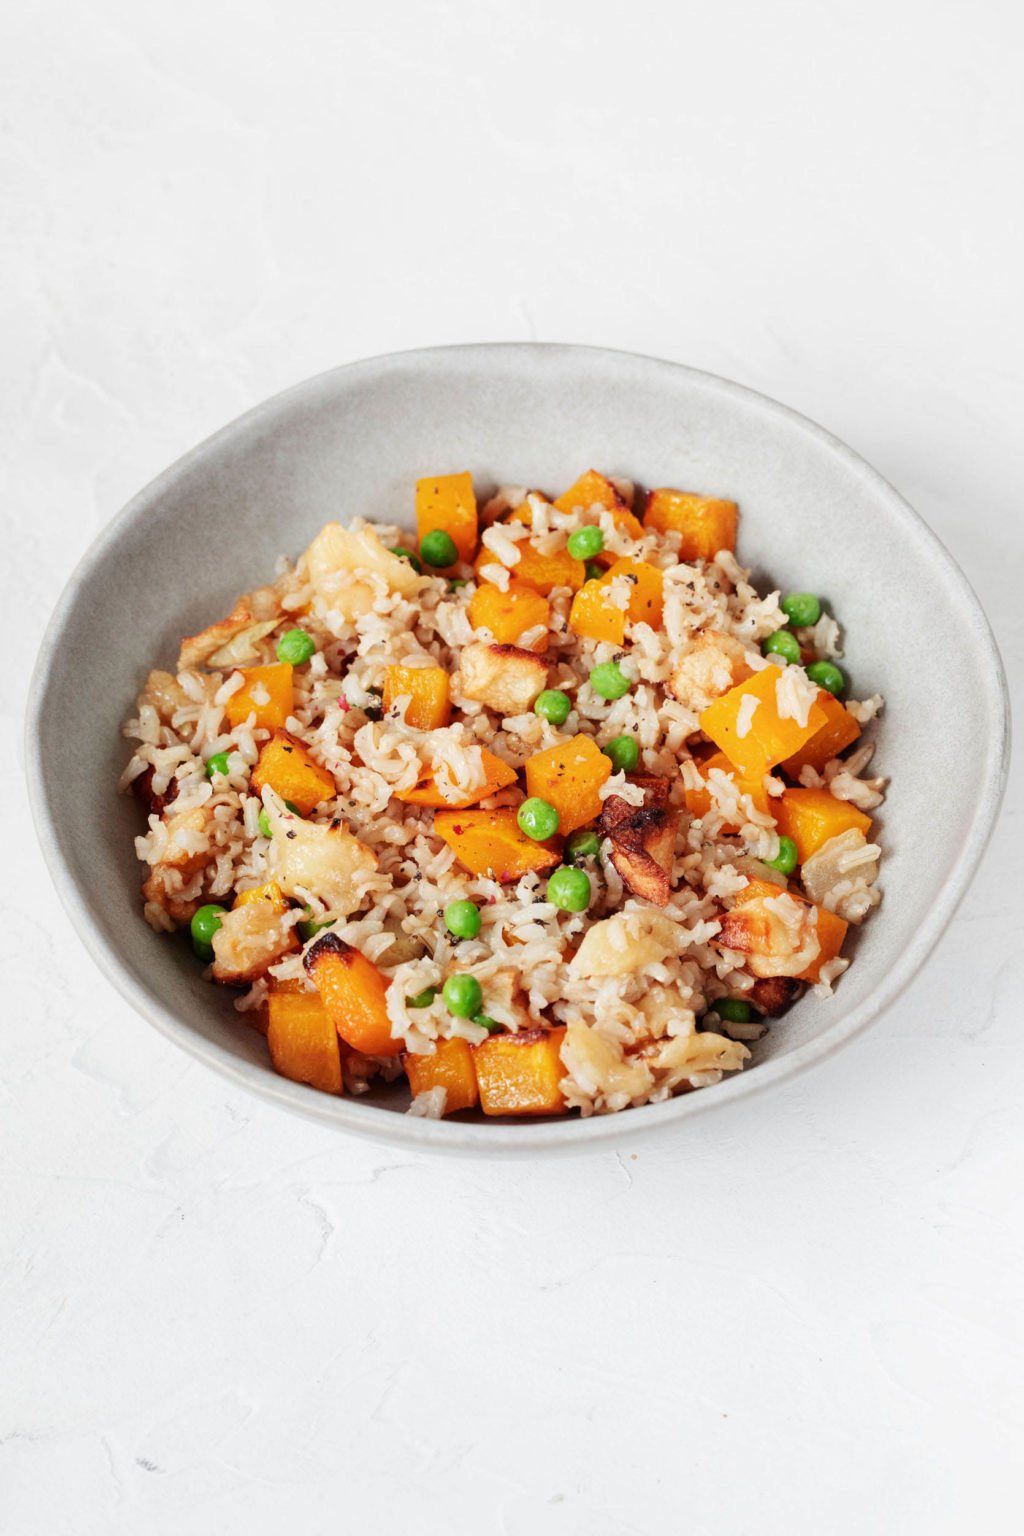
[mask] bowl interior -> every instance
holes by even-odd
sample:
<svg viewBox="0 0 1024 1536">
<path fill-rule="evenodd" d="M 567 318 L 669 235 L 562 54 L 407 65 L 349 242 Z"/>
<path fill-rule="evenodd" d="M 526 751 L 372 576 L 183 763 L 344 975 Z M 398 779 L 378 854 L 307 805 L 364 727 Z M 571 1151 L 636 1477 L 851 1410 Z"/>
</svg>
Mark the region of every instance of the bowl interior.
<svg viewBox="0 0 1024 1536">
<path fill-rule="evenodd" d="M 1006 751 L 1005 709 L 998 655 L 970 589 L 940 544 L 878 475 L 820 429 L 751 391 L 675 365 L 583 348 L 498 346 L 445 349 L 371 361 L 315 378 L 258 408 L 191 453 L 135 498 L 90 551 L 62 598 L 40 657 L 29 725 L 30 773 L 41 834 L 62 895 L 99 963 L 144 1014 L 206 1060 L 278 1100 L 372 1135 L 462 1146 L 557 1144 L 616 1133 L 621 1117 L 511 1127 L 411 1120 L 392 1095 L 375 1102 L 335 1100 L 274 1077 L 260 1036 L 240 1022 L 228 994 L 203 982 L 183 943 L 157 938 L 142 921 L 132 841 L 142 822 L 137 803 L 114 790 L 126 755 L 119 728 L 149 667 L 174 665 L 179 638 L 225 613 L 237 594 L 265 581 L 279 553 L 297 554 L 326 520 L 361 515 L 412 525 L 413 481 L 422 474 L 470 469 L 479 485 L 516 482 L 558 491 L 590 464 L 648 485 L 675 485 L 733 497 L 741 504 L 740 555 L 761 586 L 821 592 L 842 625 L 853 696 L 883 693 L 887 708 L 876 730 L 877 770 L 893 781 L 877 825 L 884 850 L 882 908 L 851 946 L 856 961 L 829 1001 L 806 997 L 756 1047 L 756 1066 L 717 1088 L 629 1113 L 629 1134 L 762 1087 L 833 1048 L 896 994 L 931 947 L 965 887 L 997 808 Z"/>
</svg>

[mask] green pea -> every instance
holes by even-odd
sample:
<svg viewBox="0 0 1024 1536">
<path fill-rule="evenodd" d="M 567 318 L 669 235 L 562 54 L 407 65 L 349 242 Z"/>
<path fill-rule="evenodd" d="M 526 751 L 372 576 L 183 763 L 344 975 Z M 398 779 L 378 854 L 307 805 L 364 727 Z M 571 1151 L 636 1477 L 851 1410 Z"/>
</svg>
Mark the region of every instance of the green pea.
<svg viewBox="0 0 1024 1536">
<path fill-rule="evenodd" d="M 419 551 L 422 561 L 431 567 L 440 568 L 448 567 L 458 562 L 458 551 L 454 541 L 449 534 L 441 530 L 433 530 L 425 535 L 420 543 Z"/>
<path fill-rule="evenodd" d="M 503 1027 L 497 1021 L 482 1013 L 479 1013 L 473 1016 L 472 1021 L 475 1024 L 486 1029 L 490 1034 L 500 1030 Z"/>
<path fill-rule="evenodd" d="M 459 1018 L 472 1018 L 481 1012 L 482 990 L 478 981 L 473 976 L 463 973 L 451 976 L 445 981 L 442 991 L 443 999 L 450 1013 Z"/>
<path fill-rule="evenodd" d="M 597 695 L 609 701 L 617 700 L 629 692 L 632 685 L 616 661 L 602 663 L 592 669 L 589 675 L 590 686 Z"/>
<path fill-rule="evenodd" d="M 390 552 L 400 558 L 407 560 L 418 574 L 423 574 L 423 566 L 419 557 L 412 551 L 400 546 L 390 547 Z"/>
<path fill-rule="evenodd" d="M 278 642 L 276 652 L 279 661 L 289 663 L 296 666 L 306 664 L 315 653 L 316 645 L 312 637 L 301 628 L 294 628 L 285 633 Z"/>
<path fill-rule="evenodd" d="M 575 559 L 585 561 L 591 560 L 604 549 L 604 536 L 599 527 L 587 526 L 575 530 L 568 538 L 568 552 Z"/>
<path fill-rule="evenodd" d="M 437 995 L 437 987 L 429 987 L 412 997 L 405 997 L 406 1007 L 417 1009 L 429 1007 L 434 1001 Z"/>
<path fill-rule="evenodd" d="M 227 776 L 230 771 L 228 752 L 220 752 L 212 755 L 206 762 L 206 775 L 211 778 L 216 774 Z"/>
<path fill-rule="evenodd" d="M 561 690 L 548 689 L 541 692 L 534 705 L 534 713 L 556 726 L 562 725 L 568 717 L 572 707 L 570 697 Z"/>
<path fill-rule="evenodd" d="M 781 607 L 795 628 L 814 626 L 821 617 L 821 605 L 817 596 L 811 593 L 802 592 L 790 594 L 782 600 Z"/>
<path fill-rule="evenodd" d="M 479 934 L 481 926 L 481 915 L 477 906 L 470 900 L 457 900 L 447 905 L 444 910 L 444 921 L 451 934 L 457 938 L 472 939 Z"/>
<path fill-rule="evenodd" d="M 769 636 L 763 641 L 761 649 L 764 655 L 778 654 L 784 658 L 787 663 L 794 664 L 800 662 L 800 647 L 796 638 L 790 631 L 782 629 Z"/>
<path fill-rule="evenodd" d="M 789 836 L 782 835 L 779 839 L 779 852 L 774 859 L 764 861 L 770 867 L 786 875 L 790 874 L 796 869 L 798 862 L 798 851 L 796 843 Z"/>
<path fill-rule="evenodd" d="M 549 879 L 547 887 L 547 900 L 560 909 L 576 913 L 586 910 L 591 898 L 591 885 L 589 877 L 583 870 L 573 867 L 564 866 L 555 870 Z"/>
<path fill-rule="evenodd" d="M 269 839 L 272 835 L 272 829 L 266 809 L 261 809 L 259 813 L 258 822 L 260 835 Z"/>
<path fill-rule="evenodd" d="M 199 907 L 191 919 L 190 932 L 194 951 L 201 959 L 208 961 L 213 958 L 212 939 L 221 926 L 221 920 L 227 909 L 219 904 L 208 904 Z"/>
<path fill-rule="evenodd" d="M 585 576 L 587 580 L 600 580 L 605 574 L 605 569 L 599 562 L 593 561 L 588 561 L 585 565 Z"/>
<path fill-rule="evenodd" d="M 828 661 L 816 661 L 808 666 L 806 670 L 809 678 L 821 688 L 826 690 L 838 698 L 842 696 L 846 686 L 846 680 L 843 673 L 839 667 Z"/>
<path fill-rule="evenodd" d="M 600 839 L 595 831 L 582 829 L 571 835 L 566 846 L 566 853 L 568 858 L 574 861 L 582 858 L 597 856 L 600 850 Z"/>
<path fill-rule="evenodd" d="M 555 835 L 558 829 L 559 819 L 557 810 L 550 803 L 539 797 L 530 797 L 522 803 L 517 814 L 517 822 L 520 829 L 527 836 L 536 841 L 543 841 Z"/>
<path fill-rule="evenodd" d="M 746 1000 L 737 998 L 720 998 L 715 1000 L 711 1006 L 722 1021 L 737 1023 L 747 1023 L 752 1021 L 753 1011 L 750 1005 Z"/>
<path fill-rule="evenodd" d="M 616 772 L 631 772 L 636 768 L 639 760 L 639 748 L 635 737 L 630 735 L 621 735 L 611 740 L 602 748 L 602 752 L 609 757 Z"/>
</svg>

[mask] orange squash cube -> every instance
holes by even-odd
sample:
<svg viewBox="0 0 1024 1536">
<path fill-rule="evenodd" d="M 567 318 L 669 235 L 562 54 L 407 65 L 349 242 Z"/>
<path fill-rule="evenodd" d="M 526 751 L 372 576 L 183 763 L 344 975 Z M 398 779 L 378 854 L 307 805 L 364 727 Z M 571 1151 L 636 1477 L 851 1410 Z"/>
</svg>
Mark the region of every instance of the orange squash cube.
<svg viewBox="0 0 1024 1536">
<path fill-rule="evenodd" d="M 579 733 L 570 740 L 531 756 L 525 763 L 527 795 L 540 797 L 555 807 L 559 815 L 559 834 L 567 835 L 601 815 L 602 805 L 599 790 L 612 774 L 612 763 L 591 737 Z"/>
<path fill-rule="evenodd" d="M 586 578 L 584 562 L 574 559 L 565 548 L 549 554 L 542 554 L 528 541 L 519 545 L 520 559 L 513 569 L 513 577 L 519 583 L 547 596 L 557 587 L 567 587 L 575 592 L 582 586 Z"/>
<path fill-rule="evenodd" d="M 820 947 L 820 953 L 799 979 L 814 983 L 820 980 L 821 970 L 825 964 L 839 955 L 849 926 L 847 922 L 826 908 L 817 906 L 817 930 Z"/>
<path fill-rule="evenodd" d="M 495 1035 L 472 1049 L 482 1111 L 488 1115 L 535 1115 L 565 1112 L 566 1106 L 559 1082 L 568 1075 L 561 1061 L 560 1052 L 566 1029 L 559 1027 L 549 1031 L 533 1030 L 512 1034 Z"/>
<path fill-rule="evenodd" d="M 465 799 L 454 804 L 442 796 L 437 786 L 434 773 L 427 771 L 411 789 L 396 791 L 395 798 L 405 803 L 437 808 L 463 809 L 473 805 L 515 782 L 517 777 L 515 769 L 485 748 L 481 748 L 486 781 Z"/>
<path fill-rule="evenodd" d="M 843 703 L 823 688 L 818 694 L 817 703 L 825 714 L 826 722 L 797 753 L 784 761 L 781 766 L 790 777 L 798 779 L 802 767 L 809 766 L 821 773 L 827 763 L 855 742 L 861 735 L 861 726 Z"/>
<path fill-rule="evenodd" d="M 470 622 L 474 629 L 488 628 L 495 642 L 501 644 L 515 644 L 526 631 L 541 626 L 547 631 L 550 624 L 550 605 L 545 597 L 534 589 L 512 578 L 504 593 L 495 585 L 485 582 L 478 586 L 470 601 L 468 612 Z M 531 648 L 540 652 L 547 650 L 548 638 L 546 633 Z"/>
<path fill-rule="evenodd" d="M 268 998 L 267 1040 L 274 1070 L 290 1080 L 307 1084 L 323 1092 L 338 1094 L 342 1093 L 342 1069 L 338 1033 L 321 999 L 315 992 L 273 989 Z"/>
<path fill-rule="evenodd" d="M 284 726 L 293 709 L 293 669 L 290 663 L 274 663 L 246 669 L 239 669 L 244 680 L 243 686 L 231 695 L 225 707 L 226 717 L 233 729 L 243 725 L 251 714 L 255 716 L 255 726 L 272 730 Z"/>
<path fill-rule="evenodd" d="M 442 1086 L 446 1091 L 444 1114 L 450 1114 L 476 1107 L 479 1098 L 472 1051 L 467 1041 L 459 1036 L 443 1040 L 437 1040 L 433 1055 L 406 1053 L 403 1062 L 413 1096 Z"/>
<path fill-rule="evenodd" d="M 739 773 L 723 752 L 717 752 L 698 765 L 705 782 L 712 768 L 721 770 L 734 780 L 740 793 L 749 795 L 756 808 L 765 813 L 769 812 L 771 803 L 762 778 L 748 778 Z M 712 800 L 706 784 L 698 789 L 685 789 L 684 794 L 687 809 L 694 818 L 703 818 L 712 808 Z M 726 821 L 725 828 L 732 828 L 733 824 Z"/>
<path fill-rule="evenodd" d="M 475 810 L 439 812 L 434 816 L 434 830 L 454 851 L 461 864 L 473 874 L 485 876 L 503 883 L 515 882 L 530 871 L 543 871 L 560 863 L 560 853 L 557 848 L 530 839 L 518 827 L 516 811 L 510 807 L 493 811 Z"/>
<path fill-rule="evenodd" d="M 625 612 L 606 600 L 602 580 L 587 580 L 574 597 L 569 618 L 569 629 L 579 637 L 598 641 L 607 641 L 619 647 L 623 644 L 625 633 Z"/>
<path fill-rule="evenodd" d="M 403 1047 L 392 1035 L 386 1004 L 387 981 L 378 969 L 357 950 L 328 930 L 307 951 L 303 960 L 304 968 L 316 987 L 325 1008 L 342 1040 L 354 1049 L 371 1056 L 396 1055 Z"/>
<path fill-rule="evenodd" d="M 856 829 L 868 836 L 872 823 L 871 818 L 851 804 L 835 797 L 826 788 L 789 788 L 772 804 L 778 832 L 792 839 L 797 846 L 799 863 L 803 864 L 831 839 L 850 829 Z"/>
<path fill-rule="evenodd" d="M 470 472 L 425 478 L 416 481 L 416 511 L 418 539 L 421 543 L 425 535 L 436 530 L 445 531 L 454 540 L 461 561 L 472 562 L 478 540 L 478 521 L 476 500 Z"/>
<path fill-rule="evenodd" d="M 271 787 L 281 798 L 295 806 L 301 815 L 306 816 L 324 800 L 335 796 L 337 789 L 333 775 L 314 761 L 305 746 L 285 731 L 275 730 L 271 738 L 263 747 L 250 779 L 251 786 L 258 795 L 264 787 Z"/>
<path fill-rule="evenodd" d="M 382 706 L 385 715 L 399 697 L 409 696 L 411 700 L 406 712 L 406 723 L 416 729 L 431 730 L 446 726 L 450 719 L 450 676 L 440 667 L 417 667 L 389 666 L 385 670 Z"/>
<path fill-rule="evenodd" d="M 276 881 L 270 881 L 264 884 L 245 890 L 236 896 L 233 904 L 235 908 L 261 901 L 269 902 L 276 914 L 280 915 L 287 911 L 289 905 Z"/>
<path fill-rule="evenodd" d="M 645 527 L 663 531 L 678 531 L 682 536 L 680 559 L 686 563 L 700 558 L 711 560 L 719 550 L 733 551 L 735 547 L 738 516 L 738 506 L 734 501 L 709 497 L 662 487 L 648 492 L 643 520 Z"/>
<path fill-rule="evenodd" d="M 601 581 L 607 583 L 619 576 L 626 576 L 630 581 L 631 593 L 627 614 L 630 623 L 647 623 L 653 630 L 661 627 L 663 616 L 663 598 L 664 580 L 662 571 L 648 562 L 622 558 L 614 560 Z"/>
<path fill-rule="evenodd" d="M 779 714 L 776 690 L 783 671 L 770 664 L 717 698 L 699 717 L 700 728 L 746 778 L 759 779 L 773 767 L 801 749 L 826 723 L 825 713 L 816 702 L 810 706 L 806 726 Z"/>
</svg>

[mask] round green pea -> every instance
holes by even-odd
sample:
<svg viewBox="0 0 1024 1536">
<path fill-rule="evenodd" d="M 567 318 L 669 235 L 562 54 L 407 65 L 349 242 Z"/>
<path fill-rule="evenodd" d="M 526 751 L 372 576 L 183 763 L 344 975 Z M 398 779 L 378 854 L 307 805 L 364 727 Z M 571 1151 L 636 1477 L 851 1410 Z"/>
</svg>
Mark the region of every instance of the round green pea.
<svg viewBox="0 0 1024 1536">
<path fill-rule="evenodd" d="M 478 981 L 472 976 L 464 973 L 451 976 L 444 982 L 442 993 L 443 999 L 450 1013 L 459 1018 L 472 1018 L 481 1012 L 482 990 Z"/>
<path fill-rule="evenodd" d="M 575 530 L 568 538 L 568 552 L 575 559 L 585 561 L 591 560 L 604 549 L 604 536 L 599 527 L 587 526 Z"/>
<path fill-rule="evenodd" d="M 612 739 L 602 748 L 602 752 L 609 757 L 616 772 L 631 772 L 636 768 L 639 760 L 639 748 L 635 737 L 630 735 L 622 735 Z"/>
<path fill-rule="evenodd" d="M 586 562 L 585 567 L 585 576 L 587 580 L 600 580 L 605 574 L 605 569 L 600 563 L 591 560 Z"/>
<path fill-rule="evenodd" d="M 556 726 L 562 725 L 568 717 L 572 707 L 570 697 L 561 690 L 548 689 L 541 692 L 534 705 L 534 713 Z"/>
<path fill-rule="evenodd" d="M 568 858 L 574 861 L 582 858 L 597 856 L 600 849 L 600 839 L 595 831 L 582 829 L 571 835 L 566 846 L 566 851 Z"/>
<path fill-rule="evenodd" d="M 448 904 L 444 910 L 444 921 L 451 934 L 457 938 L 472 939 L 479 934 L 481 926 L 481 915 L 477 906 L 470 900 L 458 900 Z"/>
<path fill-rule="evenodd" d="M 316 649 L 315 641 L 307 632 L 300 628 L 294 628 L 285 633 L 278 642 L 276 652 L 279 661 L 292 664 L 294 666 L 303 665 L 311 659 Z"/>
<path fill-rule="evenodd" d="M 411 564 L 418 574 L 422 574 L 423 570 L 423 566 L 419 557 L 412 551 L 400 546 L 390 547 L 390 552 L 398 557 L 406 560 Z"/>
<path fill-rule="evenodd" d="M 473 1016 L 472 1021 L 475 1024 L 486 1029 L 490 1033 L 494 1033 L 502 1028 L 499 1022 L 482 1013 L 479 1013 Z"/>
<path fill-rule="evenodd" d="M 265 809 L 261 809 L 258 820 L 259 831 L 261 836 L 269 839 L 272 835 L 272 830 L 268 814 Z"/>
<path fill-rule="evenodd" d="M 784 658 L 787 663 L 794 664 L 800 662 L 800 646 L 795 636 L 789 630 L 781 629 L 768 637 L 763 641 L 761 649 L 764 655 L 778 654 Z"/>
<path fill-rule="evenodd" d="M 712 1005 L 713 1009 L 723 1021 L 737 1023 L 747 1023 L 752 1021 L 753 1011 L 750 1005 L 746 1000 L 737 998 L 718 998 Z"/>
<path fill-rule="evenodd" d="M 798 851 L 796 843 L 789 836 L 782 835 L 779 839 L 779 852 L 774 859 L 764 861 L 770 867 L 786 875 L 790 874 L 796 869 L 798 862 Z"/>
<path fill-rule="evenodd" d="M 207 904 L 198 908 L 191 920 L 190 931 L 194 951 L 200 958 L 208 961 L 213 958 L 212 939 L 221 926 L 221 920 L 227 909 L 219 904 Z"/>
<path fill-rule="evenodd" d="M 429 1007 L 437 997 L 437 988 L 428 987 L 414 996 L 405 998 L 406 1007 L 417 1009 Z"/>
<path fill-rule="evenodd" d="M 216 774 L 227 776 L 230 772 L 229 761 L 229 755 L 226 751 L 211 755 L 206 764 L 206 775 L 211 778 Z"/>
<path fill-rule="evenodd" d="M 590 686 L 597 695 L 609 701 L 616 700 L 628 693 L 632 684 L 623 672 L 617 661 L 603 662 L 592 669 L 589 675 Z"/>
<path fill-rule="evenodd" d="M 821 617 L 821 604 L 817 596 L 811 593 L 800 592 L 787 595 L 782 601 L 781 606 L 792 624 L 797 628 L 814 626 Z"/>
<path fill-rule="evenodd" d="M 816 661 L 808 666 L 806 670 L 809 678 L 821 688 L 826 690 L 836 697 L 841 697 L 845 690 L 846 680 L 840 668 L 828 661 Z"/>
<path fill-rule="evenodd" d="M 530 797 L 522 803 L 517 814 L 517 822 L 520 829 L 525 835 L 536 841 L 543 841 L 555 835 L 558 829 L 559 817 L 557 810 L 550 803 L 539 797 Z"/>
<path fill-rule="evenodd" d="M 547 884 L 547 900 L 561 910 L 577 913 L 586 910 L 591 898 L 591 885 L 589 877 L 583 870 L 573 867 L 563 866 L 553 872 Z"/>
<path fill-rule="evenodd" d="M 419 553 L 423 562 L 431 567 L 442 568 L 456 564 L 458 559 L 458 551 L 454 541 L 448 533 L 436 529 L 427 533 L 420 542 Z"/>
</svg>

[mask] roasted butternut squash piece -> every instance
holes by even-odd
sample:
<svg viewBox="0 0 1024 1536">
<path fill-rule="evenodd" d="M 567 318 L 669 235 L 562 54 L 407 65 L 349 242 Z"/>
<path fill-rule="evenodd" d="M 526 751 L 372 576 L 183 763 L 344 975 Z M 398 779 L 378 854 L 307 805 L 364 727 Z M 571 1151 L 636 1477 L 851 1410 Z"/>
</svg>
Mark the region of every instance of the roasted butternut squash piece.
<svg viewBox="0 0 1024 1536">
<path fill-rule="evenodd" d="M 255 726 L 273 730 L 284 726 L 293 709 L 293 669 L 290 663 L 276 663 L 240 670 L 244 681 L 243 686 L 231 695 L 225 707 L 226 716 L 232 728 L 243 725 L 250 715 L 255 715 Z"/>
<path fill-rule="evenodd" d="M 820 946 L 820 951 L 817 957 L 807 969 L 798 979 L 816 983 L 820 980 L 821 971 L 824 965 L 839 955 L 849 926 L 848 922 L 826 908 L 819 905 L 816 909 L 817 915 L 817 934 Z"/>
<path fill-rule="evenodd" d="M 711 769 L 719 769 L 732 778 L 741 794 L 749 795 L 756 808 L 767 814 L 772 806 L 762 778 L 749 778 L 741 774 L 723 753 L 717 752 L 698 765 L 702 776 L 706 782 Z M 705 786 L 698 789 L 686 789 L 684 793 L 687 809 L 694 818 L 703 818 L 712 808 L 711 794 Z M 726 821 L 724 827 L 736 829 L 733 823 Z"/>
<path fill-rule="evenodd" d="M 593 469 L 585 472 L 569 489 L 556 499 L 554 504 L 560 511 L 569 512 L 578 509 L 587 511 L 596 504 L 612 513 L 616 526 L 631 537 L 642 538 L 643 527 L 629 509 L 623 496 L 613 482 Z"/>
<path fill-rule="evenodd" d="M 385 669 L 382 705 L 385 715 L 399 697 L 409 696 L 411 700 L 405 715 L 406 723 L 416 729 L 431 730 L 448 725 L 450 718 L 450 676 L 440 667 L 418 667 L 390 666 Z"/>
<path fill-rule="evenodd" d="M 328 930 L 311 946 L 303 958 L 304 968 L 316 987 L 325 1008 L 342 1040 L 365 1055 L 384 1056 L 397 1054 L 401 1048 L 400 1042 L 393 1038 L 386 1005 L 387 981 L 378 969 L 357 950 Z"/>
<path fill-rule="evenodd" d="M 567 587 L 576 592 L 582 585 L 586 578 L 584 562 L 574 559 L 565 548 L 549 554 L 541 554 L 530 541 L 520 544 L 520 560 L 512 569 L 512 575 L 516 581 L 546 596 L 557 587 Z"/>
<path fill-rule="evenodd" d="M 560 1052 L 565 1033 L 564 1026 L 549 1031 L 535 1030 L 492 1036 L 472 1050 L 482 1111 L 489 1115 L 533 1115 L 565 1112 L 565 1101 L 559 1084 L 567 1074 L 561 1062 Z"/>
<path fill-rule="evenodd" d="M 597 641 L 606 641 L 618 646 L 623 644 L 625 633 L 625 612 L 608 601 L 605 593 L 603 580 L 588 580 L 574 596 L 569 619 L 569 628 L 580 637 Z"/>
<path fill-rule="evenodd" d="M 416 484 L 416 511 L 418 540 L 422 541 L 425 535 L 436 530 L 444 531 L 452 538 L 458 550 L 460 561 L 472 562 L 478 540 L 478 521 L 476 501 L 471 474 L 465 473 L 419 479 Z"/>
<path fill-rule="evenodd" d="M 495 585 L 485 582 L 478 586 L 470 602 L 468 612 L 470 622 L 474 629 L 488 628 L 496 644 L 515 644 L 526 631 L 542 626 L 546 632 L 550 624 L 550 605 L 545 597 L 532 588 L 512 578 L 505 593 Z M 530 647 L 539 652 L 547 649 L 548 637 L 547 632 Z"/>
<path fill-rule="evenodd" d="M 853 828 L 867 836 L 872 825 L 871 818 L 851 804 L 836 798 L 825 788 L 789 788 L 774 802 L 772 807 L 779 833 L 788 836 L 796 843 L 799 862 L 803 864 L 831 839 Z"/>
<path fill-rule="evenodd" d="M 602 583 L 609 583 L 617 577 L 625 577 L 630 581 L 631 591 L 629 605 L 626 611 L 630 623 L 645 623 L 655 630 L 661 627 L 663 616 L 663 596 L 664 580 L 662 571 L 648 562 L 621 558 L 613 562 L 602 579 Z"/>
<path fill-rule="evenodd" d="M 599 790 L 612 774 L 612 763 L 590 736 L 579 734 L 570 740 L 528 758 L 525 767 L 528 795 L 541 797 L 555 807 L 559 815 L 559 833 L 566 836 L 601 815 L 602 803 Z"/>
<path fill-rule="evenodd" d="M 471 1047 L 465 1039 L 457 1037 L 444 1040 L 438 1040 L 433 1055 L 406 1053 L 403 1062 L 413 1096 L 442 1086 L 446 1092 L 444 1114 L 449 1114 L 476 1107 L 479 1097 Z"/>
<path fill-rule="evenodd" d="M 719 550 L 734 551 L 736 542 L 738 507 L 734 501 L 707 497 L 666 487 L 648 492 L 643 520 L 646 527 L 662 531 L 678 531 L 682 536 L 679 559 L 689 562 L 699 558 L 711 560 Z"/>
<path fill-rule="evenodd" d="M 745 777 L 759 779 L 771 768 L 800 750 L 826 722 L 825 713 L 816 702 L 810 705 L 805 726 L 779 713 L 777 687 L 783 675 L 782 669 L 770 664 L 714 700 L 699 716 L 700 728 L 714 742 Z"/>
<path fill-rule="evenodd" d="M 275 987 L 269 994 L 267 1036 L 271 1059 L 275 1071 L 291 1080 L 307 1084 L 323 1092 L 338 1094 L 342 1093 L 342 1067 L 338 1033 L 318 994 L 307 991 L 284 990 Z"/>
<path fill-rule="evenodd" d="M 305 816 L 324 800 L 333 797 L 337 791 L 333 775 L 314 761 L 305 746 L 285 731 L 275 730 L 271 738 L 263 747 L 250 779 L 252 788 L 259 795 L 267 785 Z"/>
<path fill-rule="evenodd" d="M 434 830 L 454 851 L 461 864 L 473 874 L 486 876 L 503 883 L 515 882 L 530 871 L 541 871 L 551 868 L 561 862 L 559 849 L 531 840 L 518 827 L 515 809 L 507 808 L 492 811 L 476 810 L 438 812 L 434 818 Z"/>
<path fill-rule="evenodd" d="M 444 798 L 437 787 L 434 772 L 427 771 L 411 789 L 396 792 L 395 798 L 405 803 L 437 808 L 463 809 L 473 805 L 516 782 L 517 771 L 486 748 L 481 748 L 486 779 L 484 783 L 463 800 L 455 803 Z"/>
<path fill-rule="evenodd" d="M 288 910 L 288 903 L 276 881 L 269 881 L 264 884 L 251 888 L 237 895 L 233 904 L 234 908 L 262 901 L 268 902 L 279 916 Z"/>
<path fill-rule="evenodd" d="M 825 714 L 826 722 L 799 751 L 782 763 L 782 767 L 790 777 L 798 780 L 801 768 L 808 765 L 820 773 L 827 763 L 855 742 L 861 734 L 860 725 L 844 704 L 827 690 L 819 690 L 817 704 Z"/>
</svg>

